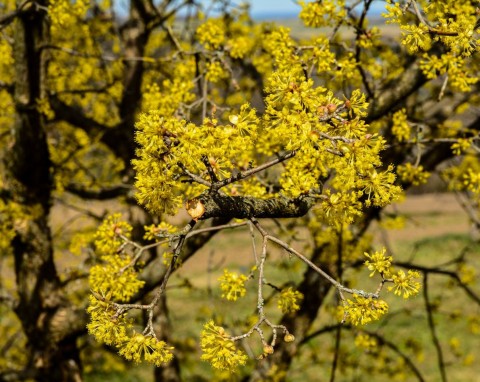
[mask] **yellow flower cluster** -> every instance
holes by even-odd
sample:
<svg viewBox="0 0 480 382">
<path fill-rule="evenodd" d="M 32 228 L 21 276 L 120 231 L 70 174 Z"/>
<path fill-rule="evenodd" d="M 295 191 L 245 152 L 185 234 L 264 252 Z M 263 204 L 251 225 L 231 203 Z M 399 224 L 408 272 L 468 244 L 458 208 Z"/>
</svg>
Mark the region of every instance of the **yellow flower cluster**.
<svg viewBox="0 0 480 382">
<path fill-rule="evenodd" d="M 55 114 L 51 107 L 49 102 L 47 98 L 40 98 L 42 99 L 37 99 L 37 110 L 47 118 L 47 120 L 53 120 L 55 116 Z"/>
<path fill-rule="evenodd" d="M 144 286 L 144 281 L 138 279 L 138 274 L 133 268 L 129 266 L 132 260 L 131 256 L 111 255 L 103 257 L 104 263 L 91 267 L 89 277 L 89 283 L 92 290 L 97 291 L 109 291 L 114 299 L 121 301 L 128 301 L 130 297 L 140 290 Z"/>
<path fill-rule="evenodd" d="M 457 139 L 457 142 L 453 143 L 451 147 L 452 150 L 455 155 L 461 155 L 468 150 L 471 146 L 471 140 L 466 138 L 461 138 Z"/>
<path fill-rule="evenodd" d="M 469 264 L 463 263 L 460 265 L 458 270 L 461 282 L 468 285 L 474 285 L 474 284 L 478 277 L 476 268 Z"/>
<path fill-rule="evenodd" d="M 454 53 L 449 52 L 444 54 L 439 57 L 432 55 L 424 54 L 423 59 L 420 63 L 420 67 L 425 75 L 430 79 L 436 78 L 440 75 L 448 75 L 450 86 L 451 84 L 452 89 L 463 92 L 471 91 L 471 86 L 478 82 L 479 78 L 469 73 L 469 69 L 466 67 L 466 63 L 463 57 L 455 55 Z"/>
<path fill-rule="evenodd" d="M 101 256 L 102 263 L 95 265 L 90 269 L 89 282 L 92 292 L 87 310 L 92 321 L 87 325 L 88 331 L 99 341 L 114 346 L 119 349 L 119 354 L 130 360 L 137 362 L 144 360 L 159 366 L 170 361 L 173 356 L 171 347 L 151 336 L 136 333 L 128 334 L 132 327 L 132 320 L 115 306 L 115 301 L 128 301 L 144 285 L 144 281 L 138 279 L 137 271 L 132 267 L 133 256 L 118 250 L 124 242 L 121 236 L 129 237 L 132 227 L 125 222 L 121 221 L 121 214 L 115 214 L 106 218 L 94 235 L 96 248 Z M 170 227 L 161 227 L 167 229 Z"/>
<path fill-rule="evenodd" d="M 388 277 L 390 273 L 391 269 L 392 261 L 392 257 L 385 255 L 386 250 L 384 247 L 381 251 L 377 251 L 370 255 L 366 252 L 363 254 L 370 260 L 366 260 L 364 264 L 366 265 L 368 269 L 372 271 L 370 278 L 377 272 L 384 276 L 384 275 Z"/>
<path fill-rule="evenodd" d="M 169 70 L 175 74 L 174 78 L 162 81 L 161 86 L 154 82 L 147 84 L 143 93 L 142 110 L 146 112 L 153 110 L 166 117 L 174 115 L 178 110 L 182 108 L 182 105 L 187 104 L 192 101 L 195 97 L 192 91 L 194 86 L 193 79 L 195 75 L 195 59 L 188 59 L 170 66 Z"/>
<path fill-rule="evenodd" d="M 341 192 L 331 193 L 329 189 L 324 193 L 327 197 L 321 204 L 323 215 L 326 221 L 329 225 L 336 226 L 345 224 L 351 224 L 355 219 L 357 217 L 361 216 L 362 212 L 361 208 L 362 204 L 359 200 L 359 194 L 354 192 Z"/>
<path fill-rule="evenodd" d="M 400 197 L 402 191 L 399 186 L 394 185 L 395 177 L 393 170 L 393 166 L 389 166 L 387 171 L 379 172 L 372 170 L 365 174 L 359 182 L 360 186 L 364 186 L 362 190 L 367 198 L 366 205 L 384 206 Z"/>
<path fill-rule="evenodd" d="M 201 126 L 171 117 L 166 117 L 156 110 L 141 114 L 136 126 L 138 130 L 136 134 L 136 139 L 140 147 L 137 151 L 137 159 L 131 161 L 137 173 L 135 185 L 138 191 L 136 195 L 138 201 L 152 212 L 174 214 L 182 204 L 183 198 L 194 197 L 206 188 L 202 185 L 192 185 L 183 181 L 188 178 L 188 172 L 199 175 L 209 180 L 207 169 L 205 163 L 201 158 L 206 158 L 219 179 L 230 176 L 232 169 L 238 168 L 240 164 L 248 164 L 251 160 L 251 155 L 256 138 L 258 122 L 255 111 L 246 104 L 240 108 L 239 112 L 232 117 L 233 123 L 221 126 L 216 119 L 206 119 Z"/>
<path fill-rule="evenodd" d="M 236 301 L 240 297 L 244 297 L 246 293 L 245 283 L 248 279 L 247 276 L 233 272 L 231 272 L 224 268 L 224 274 L 218 280 L 221 282 L 222 298 L 225 298 L 230 301 Z"/>
<path fill-rule="evenodd" d="M 474 169 L 469 168 L 465 174 L 463 176 L 463 183 L 465 188 L 473 193 L 479 198 L 480 198 L 480 173 L 477 171 L 472 170 Z"/>
<path fill-rule="evenodd" d="M 432 0 L 418 12 L 424 13 L 422 17 L 418 17 L 418 23 L 413 24 L 408 11 L 402 9 L 398 1 L 394 5 L 386 4 L 387 13 L 382 15 L 391 23 L 399 23 L 403 37 L 402 42 L 406 47 L 409 53 L 414 53 L 421 50 L 426 52 L 421 67 L 425 75 L 429 78 L 434 78 L 447 72 L 450 86 L 457 91 L 469 91 L 472 85 L 478 81 L 478 74 L 476 68 L 467 68 L 464 62 L 464 58 L 469 57 L 478 50 L 478 40 L 475 33 L 478 16 L 476 6 L 470 2 L 458 2 L 451 0 Z M 446 52 L 439 57 L 435 54 L 427 53 L 436 41 L 446 46 Z M 410 7 L 417 7 L 421 5 L 409 3 Z M 411 8 L 412 14 L 417 13 Z"/>
<path fill-rule="evenodd" d="M 420 277 L 420 273 L 418 271 L 408 270 L 407 275 L 402 269 L 392 276 L 394 284 L 387 289 L 394 290 L 394 295 L 403 295 L 405 299 L 415 295 L 419 292 L 421 286 L 420 282 L 414 280 Z"/>
<path fill-rule="evenodd" d="M 348 299 L 344 302 L 343 309 L 346 316 L 346 321 L 355 326 L 368 324 L 373 321 L 379 320 L 382 316 L 388 312 L 388 306 L 386 302 L 382 300 L 372 298 L 372 297 L 367 298 L 354 294 L 352 299 Z"/>
<path fill-rule="evenodd" d="M 299 4 L 303 7 L 299 15 L 300 19 L 302 19 L 306 26 L 313 27 L 322 27 L 331 25 L 332 21 L 339 20 L 345 17 L 346 13 L 344 7 L 345 5 L 343 0 L 336 1 L 330 0 L 325 0 L 321 1 L 316 1 L 310 2 L 300 1 Z"/>
<path fill-rule="evenodd" d="M 7 38 L 2 38 L 0 41 L 0 75 L 2 76 L 2 80 L 8 76 L 3 75 L 12 72 L 14 61 L 12 47 L 8 42 Z"/>
<path fill-rule="evenodd" d="M 225 41 L 225 26 L 223 20 L 219 19 L 213 19 L 208 19 L 208 20 L 197 28 L 196 33 L 199 42 L 205 46 L 208 49 L 214 50 L 219 48 Z"/>
<path fill-rule="evenodd" d="M 48 8 L 48 13 L 51 20 L 52 32 L 56 33 L 60 33 L 62 28 L 68 29 L 77 22 L 77 18 L 84 17 L 90 5 L 90 0 L 77 0 L 73 3 L 68 0 L 50 0 Z"/>
<path fill-rule="evenodd" d="M 373 337 L 367 334 L 361 333 L 355 337 L 354 343 L 356 347 L 364 349 L 366 351 L 371 351 L 377 347 L 378 345 L 377 340 Z"/>
<path fill-rule="evenodd" d="M 132 320 L 130 319 L 124 314 L 117 315 L 115 310 L 110 303 L 110 294 L 108 294 L 99 298 L 93 295 L 89 296 L 90 303 L 87 309 L 87 313 L 90 315 L 91 321 L 87 326 L 89 333 L 95 337 L 97 341 L 110 345 L 120 346 L 129 339 L 127 332 L 132 326 Z"/>
<path fill-rule="evenodd" d="M 329 40 L 325 37 L 321 37 L 316 39 L 314 43 L 314 47 L 313 51 L 314 61 L 319 72 L 327 72 L 331 70 L 335 63 L 335 55 L 330 49 L 330 44 Z"/>
<path fill-rule="evenodd" d="M 125 221 L 121 220 L 122 216 L 120 213 L 116 213 L 107 217 L 98 228 L 94 236 L 94 242 L 97 254 L 101 256 L 106 256 L 115 255 L 120 247 L 125 241 L 120 236 L 125 236 L 126 238 L 130 238 L 132 229 L 132 226 Z"/>
<path fill-rule="evenodd" d="M 172 354 L 173 347 L 168 346 L 164 341 L 160 341 L 151 336 L 146 336 L 136 333 L 123 344 L 119 352 L 125 359 L 138 363 L 144 360 L 159 367 L 169 362 L 173 359 L 173 352 Z"/>
<path fill-rule="evenodd" d="M 402 109 L 393 114 L 392 121 L 393 125 L 392 128 L 392 132 L 399 142 L 407 141 L 410 139 L 411 129 L 407 121 L 406 110 Z"/>
<path fill-rule="evenodd" d="M 294 313 L 300 309 L 299 303 L 303 300 L 304 297 L 303 294 L 295 290 L 291 287 L 282 290 L 278 298 L 278 308 L 285 314 L 290 313 Z"/>
<path fill-rule="evenodd" d="M 402 43 L 406 46 L 409 53 L 413 54 L 420 50 L 423 51 L 427 51 L 431 48 L 432 44 L 432 39 L 428 31 L 428 27 L 424 24 L 414 25 L 410 25 L 406 24 L 401 26 L 402 30 L 403 30 L 402 35 Z"/>
<path fill-rule="evenodd" d="M 227 48 L 229 52 L 230 57 L 236 59 L 240 59 L 244 57 L 253 49 L 253 45 L 254 41 L 251 37 L 247 36 L 239 36 L 229 40 Z"/>
<path fill-rule="evenodd" d="M 201 359 L 210 363 L 214 368 L 231 372 L 236 372 L 238 365 L 245 365 L 248 356 L 242 351 L 237 349 L 234 343 L 222 327 L 216 326 L 212 320 L 211 320 L 205 324 L 201 336 L 201 346 L 202 354 Z"/>
<path fill-rule="evenodd" d="M 424 171 L 422 165 L 414 166 L 410 163 L 405 163 L 407 164 L 397 166 L 397 173 L 402 181 L 417 186 L 423 184 L 425 184 L 430 176 L 430 173 Z"/>
<path fill-rule="evenodd" d="M 132 327 L 132 320 L 128 318 L 125 313 L 119 314 L 115 312 L 110 300 L 110 295 L 102 297 L 90 296 L 90 306 L 86 309 L 91 317 L 91 321 L 87 326 L 89 333 L 95 337 L 97 341 L 114 346 L 119 349 L 119 354 L 131 361 L 138 363 L 144 361 L 151 363 L 157 366 L 170 362 L 173 357 L 172 352 L 173 348 L 167 345 L 164 341 L 160 341 L 153 337 L 137 333 L 129 335 L 128 332 Z"/>
<path fill-rule="evenodd" d="M 226 71 L 222 65 L 219 61 L 213 61 L 206 64 L 206 73 L 205 77 L 207 81 L 214 83 L 216 83 L 220 81 L 229 77 L 228 73 Z"/>
<path fill-rule="evenodd" d="M 377 251 L 372 254 L 364 253 L 364 254 L 368 259 L 363 264 L 371 271 L 370 278 L 377 272 L 381 275 L 382 279 L 393 282 L 393 286 L 388 287 L 389 291 L 394 290 L 395 295 L 400 295 L 403 293 L 403 298 L 408 298 L 415 295 L 419 292 L 421 285 L 416 279 L 420 277 L 419 271 L 408 270 L 406 275 L 403 270 L 395 272 L 392 266 L 392 256 L 386 256 L 386 250 L 384 247 L 381 251 Z"/>
</svg>

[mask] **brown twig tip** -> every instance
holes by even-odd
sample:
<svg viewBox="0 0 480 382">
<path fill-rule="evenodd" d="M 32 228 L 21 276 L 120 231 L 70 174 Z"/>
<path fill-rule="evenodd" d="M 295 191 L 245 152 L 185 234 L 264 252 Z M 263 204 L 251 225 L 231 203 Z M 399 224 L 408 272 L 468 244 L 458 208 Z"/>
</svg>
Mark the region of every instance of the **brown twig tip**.
<svg viewBox="0 0 480 382">
<path fill-rule="evenodd" d="M 185 207 L 187 211 L 187 212 L 192 218 L 193 220 L 197 221 L 204 215 L 205 211 L 205 207 L 203 203 L 200 200 L 196 199 L 191 199 L 193 200 L 189 200 L 185 203 Z"/>
</svg>

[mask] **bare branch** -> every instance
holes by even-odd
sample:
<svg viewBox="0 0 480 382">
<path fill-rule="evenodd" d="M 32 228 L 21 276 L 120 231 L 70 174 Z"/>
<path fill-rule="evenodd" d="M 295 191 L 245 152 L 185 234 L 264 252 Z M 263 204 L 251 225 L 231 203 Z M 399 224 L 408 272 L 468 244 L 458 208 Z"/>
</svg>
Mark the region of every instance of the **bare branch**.
<svg viewBox="0 0 480 382">
<path fill-rule="evenodd" d="M 231 176 L 231 177 L 215 183 L 213 186 L 213 190 L 218 190 L 227 185 L 243 179 L 245 179 L 255 174 L 271 167 L 275 165 L 283 162 L 295 156 L 297 151 L 290 151 L 283 154 L 281 154 L 275 159 L 270 161 L 251 169 L 244 171 L 238 173 Z"/>
<path fill-rule="evenodd" d="M 431 304 L 429 300 L 428 289 L 428 273 L 424 273 L 423 293 L 427 315 L 427 319 L 433 343 L 435 347 L 437 355 L 438 365 L 441 376 L 442 382 L 447 382 L 447 378 L 443 353 L 441 345 L 437 335 L 436 330 L 435 323 L 433 317 L 433 309 Z"/>
<path fill-rule="evenodd" d="M 28 11 L 28 9 L 23 9 L 27 4 L 31 2 L 31 0 L 25 0 L 19 5 L 17 9 L 0 17 L 0 31 L 9 25 L 13 22 L 15 18 Z"/>
</svg>

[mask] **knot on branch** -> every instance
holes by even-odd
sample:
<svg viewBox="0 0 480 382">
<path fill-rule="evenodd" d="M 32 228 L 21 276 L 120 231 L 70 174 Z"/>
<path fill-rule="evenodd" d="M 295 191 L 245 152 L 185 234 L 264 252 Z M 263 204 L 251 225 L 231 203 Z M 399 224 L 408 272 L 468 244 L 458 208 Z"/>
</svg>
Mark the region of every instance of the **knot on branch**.
<svg viewBox="0 0 480 382">
<path fill-rule="evenodd" d="M 205 220 L 210 218 L 219 217 L 231 219 L 236 218 L 240 219 L 247 218 L 288 218 L 304 216 L 315 203 L 315 198 L 310 196 L 301 196 L 297 198 L 278 197 L 266 199 L 238 196 L 229 196 L 218 193 L 211 193 L 205 192 L 196 198 L 191 200 L 187 201 L 186 206 L 187 211 L 194 220 Z"/>
</svg>

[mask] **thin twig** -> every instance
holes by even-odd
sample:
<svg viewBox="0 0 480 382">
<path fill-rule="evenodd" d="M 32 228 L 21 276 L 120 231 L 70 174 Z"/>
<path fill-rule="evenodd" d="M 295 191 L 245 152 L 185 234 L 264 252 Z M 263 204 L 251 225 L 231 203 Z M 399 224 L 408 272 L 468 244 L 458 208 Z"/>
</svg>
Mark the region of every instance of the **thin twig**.
<svg viewBox="0 0 480 382">
<path fill-rule="evenodd" d="M 433 343 L 436 350 L 437 356 L 438 365 L 441 376 L 442 382 L 447 382 L 447 379 L 443 354 L 440 342 L 437 335 L 434 321 L 433 316 L 432 306 L 429 300 L 428 291 L 428 273 L 424 273 L 423 292 L 427 317 L 428 324 L 430 331 Z"/>
<path fill-rule="evenodd" d="M 275 165 L 283 162 L 295 156 L 297 151 L 290 151 L 280 155 L 275 159 L 254 168 L 244 171 L 239 172 L 232 176 L 223 180 L 217 182 L 212 185 L 212 190 L 218 190 L 227 185 L 235 182 L 249 177 L 255 174 L 271 167 Z"/>
</svg>

